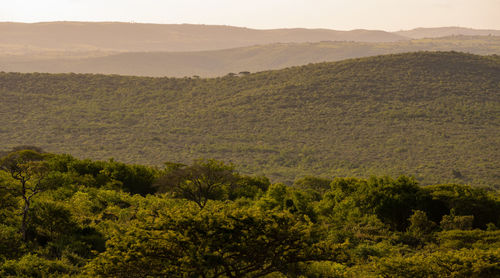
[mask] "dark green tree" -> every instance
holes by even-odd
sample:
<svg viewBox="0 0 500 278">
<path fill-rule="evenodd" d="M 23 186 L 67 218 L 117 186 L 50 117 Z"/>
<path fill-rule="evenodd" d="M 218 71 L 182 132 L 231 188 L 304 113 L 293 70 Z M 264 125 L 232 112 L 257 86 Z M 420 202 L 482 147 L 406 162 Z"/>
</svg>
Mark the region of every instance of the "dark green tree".
<svg viewBox="0 0 500 278">
<path fill-rule="evenodd" d="M 171 192 L 175 197 L 184 198 L 194 202 L 202 209 L 206 204 L 208 200 L 218 200 L 226 198 L 236 185 L 237 180 L 237 176 L 232 165 L 228 165 L 223 162 L 211 159 L 208 160 L 200 159 L 194 162 L 191 166 L 185 166 L 179 165 L 169 169 L 166 174 L 159 178 L 156 184 L 159 192 Z"/>
<path fill-rule="evenodd" d="M 12 151 L 0 160 L 0 169 L 7 172 L 18 183 L 4 186 L 4 189 L 6 189 L 21 197 L 23 201 L 22 209 L 22 217 L 20 231 L 24 240 L 27 241 L 27 230 L 29 219 L 29 213 L 32 202 L 32 198 L 49 187 L 49 184 L 46 183 L 44 179 L 48 172 L 47 165 L 44 159 L 44 155 L 37 151 L 25 149 L 27 150 L 22 150 Z"/>
<path fill-rule="evenodd" d="M 436 224 L 428 219 L 426 213 L 422 211 L 418 210 L 414 210 L 412 214 L 409 219 L 410 225 L 407 230 L 407 233 L 418 240 L 422 243 L 429 241 L 431 238 L 433 230 L 436 228 Z"/>
</svg>

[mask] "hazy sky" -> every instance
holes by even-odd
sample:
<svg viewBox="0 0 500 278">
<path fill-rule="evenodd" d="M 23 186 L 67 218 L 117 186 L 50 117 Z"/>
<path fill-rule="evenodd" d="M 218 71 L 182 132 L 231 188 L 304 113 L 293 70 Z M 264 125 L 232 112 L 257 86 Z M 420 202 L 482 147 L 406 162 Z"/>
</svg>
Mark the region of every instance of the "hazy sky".
<svg viewBox="0 0 500 278">
<path fill-rule="evenodd" d="M 500 0 L 244 0 L 92 0 L 0 0 L 0 21 L 32 22 L 49 21 L 113 21 L 161 23 L 185 23 L 231 25 L 262 29 L 295 27 L 316 28 L 325 28 L 343 30 L 362 28 L 367 29 L 381 29 L 390 31 L 420 27 L 455 26 L 478 28 L 500 29 Z"/>
</svg>

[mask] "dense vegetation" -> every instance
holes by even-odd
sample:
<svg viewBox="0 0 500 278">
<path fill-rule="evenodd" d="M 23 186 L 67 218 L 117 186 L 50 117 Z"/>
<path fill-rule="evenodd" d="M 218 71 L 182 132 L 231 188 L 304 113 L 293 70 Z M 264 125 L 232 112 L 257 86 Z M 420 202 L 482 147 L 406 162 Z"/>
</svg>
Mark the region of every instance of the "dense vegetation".
<svg viewBox="0 0 500 278">
<path fill-rule="evenodd" d="M 16 72 L 79 73 L 95 73 L 146 76 L 163 76 L 174 77 L 195 76 L 210 77 L 223 76 L 231 72 L 236 73 L 248 71 L 252 72 L 304 65 L 311 63 L 335 61 L 351 58 L 357 58 L 385 54 L 421 51 L 457 51 L 483 55 L 500 54 L 500 36 L 454 36 L 432 39 L 403 40 L 395 42 L 375 42 L 327 41 L 312 43 L 280 43 L 210 51 L 188 52 L 134 52 L 118 53 L 102 51 L 41 51 L 30 54 L 14 55 L 1 55 L 9 50 L 0 51 L 0 70 Z"/>
<path fill-rule="evenodd" d="M 239 174 L 233 166 L 216 160 L 199 159 L 190 164 L 167 163 L 160 168 L 106 161 L 79 160 L 69 155 L 45 153 L 37 147 L 21 146 L 2 153 L 0 160 L 0 277 L 7 277 L 329 277 L 500 277 L 500 192 L 465 185 L 445 184 L 420 187 L 414 179 L 404 176 L 394 179 L 387 177 L 372 177 L 368 179 L 303 177 L 295 180 L 293 187 L 271 182 L 265 177 Z"/>
<path fill-rule="evenodd" d="M 123 162 L 160 165 L 166 161 L 188 163 L 197 157 L 208 157 L 235 163 L 242 173 L 264 174 L 273 180 L 289 183 L 303 175 L 333 176 L 412 175 L 422 184 L 449 182 L 499 187 L 500 183 L 498 172 L 500 129 L 500 60 L 498 56 L 485 57 L 451 52 L 420 52 L 358 59 L 296 67 L 280 70 L 209 79 L 183 78 L 150 78 L 118 76 L 63 74 L 38 74 L 0 73 L 0 112 L 4 123 L 0 127 L 0 145 L 9 148 L 22 144 L 38 145 L 49 151 L 71 153 L 81 158 L 106 159 L 113 157 Z"/>
</svg>

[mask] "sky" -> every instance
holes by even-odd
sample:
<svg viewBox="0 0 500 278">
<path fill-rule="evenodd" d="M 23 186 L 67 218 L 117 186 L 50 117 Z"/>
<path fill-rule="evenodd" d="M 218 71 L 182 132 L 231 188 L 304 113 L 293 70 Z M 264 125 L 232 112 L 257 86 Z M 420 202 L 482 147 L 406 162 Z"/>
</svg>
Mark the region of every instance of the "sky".
<svg viewBox="0 0 500 278">
<path fill-rule="evenodd" d="M 244 0 L 77 0 L 0 0 L 0 21 L 27 22 L 60 21 L 110 21 L 178 24 L 182 23 L 228 25 L 260 29 L 289 28 L 323 28 L 341 30 L 364 29 L 374 29 L 390 31 L 405 30 L 421 27 L 457 26 L 484 29 L 500 29 L 500 0 Z"/>
</svg>

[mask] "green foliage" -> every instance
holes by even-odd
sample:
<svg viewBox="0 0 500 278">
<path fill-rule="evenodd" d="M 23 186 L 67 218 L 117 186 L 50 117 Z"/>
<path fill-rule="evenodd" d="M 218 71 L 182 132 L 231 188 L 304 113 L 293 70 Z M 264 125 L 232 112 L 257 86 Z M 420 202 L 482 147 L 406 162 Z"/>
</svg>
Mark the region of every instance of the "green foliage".
<svg viewBox="0 0 500 278">
<path fill-rule="evenodd" d="M 0 261 L 7 259 L 12 259 L 16 258 L 21 255 L 24 250 L 23 246 L 22 239 L 16 228 L 2 224 L 0 224 Z"/>
<path fill-rule="evenodd" d="M 7 153 L 4 157 L 0 158 L 0 170 L 2 170 L 9 174 L 14 181 L 13 184 L 9 184 L 1 188 L 8 191 L 12 194 L 19 196 L 22 200 L 21 211 L 22 219 L 20 227 L 20 232 L 25 243 L 28 239 L 27 229 L 30 221 L 30 211 L 33 200 L 33 198 L 41 192 L 49 189 L 54 186 L 50 181 L 45 179 L 49 170 L 45 161 L 43 154 L 35 150 L 27 149 L 14 149 Z"/>
<path fill-rule="evenodd" d="M 154 193 L 155 191 L 152 186 L 154 181 L 156 180 L 157 174 L 155 170 L 149 167 L 144 166 L 140 165 L 129 165 L 112 161 L 109 161 L 104 167 L 101 171 L 108 179 L 119 182 L 120 187 L 126 191 L 131 193 L 144 195 L 150 193 Z"/>
<path fill-rule="evenodd" d="M 339 277 L 497 277 L 499 270 L 500 231 L 496 227 L 500 202 L 498 191 L 483 188 L 452 184 L 420 187 L 414 179 L 406 177 L 336 178 L 332 180 L 311 176 L 298 179 L 292 187 L 279 182 L 271 184 L 265 176 L 250 176 L 239 174 L 233 165 L 217 160 L 196 160 L 190 165 L 167 163 L 165 169 L 159 170 L 150 167 L 109 161 L 80 160 L 67 155 L 59 155 L 20 148 L 12 151 L 16 157 L 34 154 L 43 160 L 29 160 L 25 163 L 17 162 L 0 171 L 0 217 L 0 277 L 107 277 Z M 42 189 L 25 209 L 23 196 L 16 190 L 22 183 L 23 176 L 27 187 L 37 182 Z M 40 174 L 31 175 L 31 163 L 42 165 Z M 201 198 L 199 204 L 187 194 L 188 190 Z M 156 177 L 160 177 L 157 188 L 151 186 Z M 158 189 L 168 192 L 144 193 Z"/>
<path fill-rule="evenodd" d="M 314 278 L 338 278 L 347 277 L 348 271 L 346 266 L 338 263 L 327 261 L 317 261 L 319 262 L 314 262 L 308 265 L 304 274 L 305 277 Z"/>
<path fill-rule="evenodd" d="M 139 194 L 143 195 L 155 192 L 152 186 L 158 175 L 156 170 L 150 167 L 139 165 L 130 165 L 112 160 L 106 162 L 102 161 L 78 160 L 72 158 L 66 165 L 67 170 L 66 171 L 75 173 L 80 179 L 83 178 L 82 183 L 92 186 L 98 187 L 106 185 L 112 187 L 119 188 L 134 194 Z"/>
<path fill-rule="evenodd" d="M 418 210 L 414 210 L 413 215 L 409 219 L 410 225 L 407 232 L 410 236 L 412 236 L 421 242 L 421 243 L 431 241 L 432 233 L 436 227 L 436 223 L 433 222 L 428 219 L 426 213 L 422 211 Z"/>
<path fill-rule="evenodd" d="M 485 277 L 498 277 L 500 274 L 500 252 L 498 249 L 485 251 L 483 250 L 473 249 L 471 250 L 463 250 L 455 251 L 437 252 L 418 254 L 407 256 L 400 256 L 383 260 L 377 263 L 377 272 L 383 277 L 415 277 L 419 278 L 436 277 Z"/>
<path fill-rule="evenodd" d="M 0 107 L 7 117 L 1 130 L 0 143 L 13 149 L 0 153 L 0 277 L 101 276 L 138 277 L 164 276 L 176 277 L 408 277 L 500 277 L 500 231 L 500 203 L 497 158 L 498 93 L 500 61 L 497 56 L 485 57 L 455 53 L 410 53 L 291 68 L 279 71 L 229 76 L 213 79 L 181 79 L 86 75 L 60 75 L 0 73 Z M 101 158 L 115 156 L 128 162 L 159 164 L 168 159 L 164 169 L 109 160 L 105 161 L 83 160 L 68 155 L 47 153 L 36 147 L 17 144 L 31 141 L 33 137 L 46 149 L 74 150 L 76 154 Z M 405 172 L 416 177 L 403 176 L 395 179 L 383 174 L 398 175 Z M 436 182 L 454 182 L 420 187 L 417 179 L 424 184 Z M 185 162 L 200 156 L 217 159 L 199 159 L 190 164 Z M 230 159 L 242 166 L 225 163 L 218 159 Z M 370 174 L 378 174 L 370 178 L 359 178 Z M 264 174 L 279 182 L 273 183 Z"/>
<path fill-rule="evenodd" d="M 440 223 L 441 228 L 445 230 L 456 230 L 454 229 L 463 230 L 468 230 L 472 229 L 473 224 L 474 216 L 470 215 L 464 216 L 456 216 L 452 210 L 452 214 L 443 216 L 443 218 Z"/>
<path fill-rule="evenodd" d="M 173 196 L 187 199 L 196 203 L 201 209 L 205 206 L 208 200 L 219 200 L 227 198 L 230 193 L 236 185 L 236 175 L 233 166 L 224 164 L 223 162 L 211 159 L 207 160 L 200 159 L 195 161 L 192 166 L 176 167 L 169 171 L 156 182 L 156 186 L 160 192 L 168 192 L 173 194 Z"/>
<path fill-rule="evenodd" d="M 59 260 L 49 260 L 45 259 L 33 254 L 28 254 L 17 260 L 9 260 L 0 265 L 0 276 L 5 277 L 35 277 L 39 278 L 50 276 L 56 277 L 57 276 L 61 276 L 65 274 L 76 274 L 76 269 L 72 267 L 68 262 Z"/>
<path fill-rule="evenodd" d="M 330 179 L 320 178 L 312 176 L 305 176 L 294 181 L 294 182 L 293 186 L 298 188 L 302 190 L 308 191 L 310 193 L 315 195 L 314 199 L 318 201 L 321 199 L 321 194 L 322 194 L 329 189 L 330 189 L 330 183 L 332 182 Z"/>
<path fill-rule="evenodd" d="M 38 243 L 44 244 L 49 241 L 53 241 L 61 238 L 68 234 L 74 234 L 76 228 L 71 219 L 71 214 L 69 210 L 65 208 L 65 206 L 59 203 L 47 201 L 43 201 L 35 203 L 35 204 L 31 212 L 31 218 L 32 220 L 30 224 L 31 232 Z"/>
<path fill-rule="evenodd" d="M 453 230 L 443 231 L 437 234 L 437 240 L 440 246 L 447 248 L 459 250 L 465 248 L 470 249 L 474 248 L 483 249 L 500 249 L 500 231 L 486 231 L 477 229 L 475 230 Z"/>
<path fill-rule="evenodd" d="M 9 188 L 8 184 L 9 184 L 7 175 L 0 171 L 0 223 L 7 223 L 12 220 L 11 216 L 17 207 L 17 199 L 13 193 Z"/>
<path fill-rule="evenodd" d="M 228 199 L 234 200 L 240 198 L 254 198 L 261 195 L 266 192 L 269 186 L 270 186 L 270 182 L 268 178 L 263 176 L 256 177 L 248 176 L 242 175 L 244 176 L 239 176 L 234 187 L 227 193 L 229 194 Z"/>
<path fill-rule="evenodd" d="M 410 217 L 412 210 L 418 207 L 421 199 L 423 199 L 420 188 L 413 179 L 402 176 L 395 180 L 389 177 L 377 178 L 373 177 L 368 180 L 346 178 L 335 178 L 331 185 L 332 189 L 325 194 L 320 205 L 323 215 L 330 215 L 334 214 L 338 211 L 342 213 L 347 212 L 347 207 L 356 207 L 361 213 L 368 214 L 375 214 L 381 220 L 388 225 L 397 230 L 404 230 L 407 225 L 406 220 Z"/>
<path fill-rule="evenodd" d="M 491 194 L 485 189 L 464 185 L 450 184 L 445 185 L 436 185 L 424 187 L 424 191 L 431 196 L 432 200 L 426 204 L 431 219 L 436 222 L 440 222 L 443 216 L 449 214 L 461 216 L 469 215 L 473 216 L 472 228 L 485 228 L 487 223 L 500 223 L 500 208 L 498 198 Z"/>
<path fill-rule="evenodd" d="M 279 184 L 274 184 L 269 187 L 267 194 L 267 196 L 282 208 L 286 206 L 285 201 L 288 189 L 287 186 L 281 183 L 277 183 Z"/>
<path fill-rule="evenodd" d="M 138 224 L 134 227 L 115 233 L 107 243 L 107 250 L 90 264 L 90 273 L 106 276 L 128 277 L 161 276 L 178 277 L 193 276 L 206 277 L 255 277 L 278 271 L 286 271 L 290 264 L 311 260 L 323 254 L 317 252 L 310 225 L 306 223 L 297 222 L 291 214 L 284 212 L 269 213 L 256 209 L 238 209 L 233 206 L 208 206 L 199 213 L 191 209 L 164 211 L 156 223 Z"/>
</svg>

